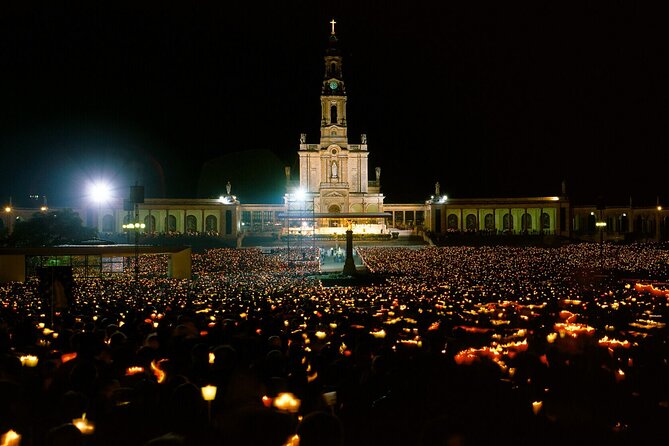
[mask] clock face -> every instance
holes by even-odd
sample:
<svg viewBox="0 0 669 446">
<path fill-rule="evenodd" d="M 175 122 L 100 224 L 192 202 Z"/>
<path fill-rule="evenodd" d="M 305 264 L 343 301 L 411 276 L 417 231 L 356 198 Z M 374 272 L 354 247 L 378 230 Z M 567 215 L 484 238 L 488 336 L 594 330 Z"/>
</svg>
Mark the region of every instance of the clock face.
<svg viewBox="0 0 669 446">
<path fill-rule="evenodd" d="M 336 90 L 338 86 L 337 82 L 335 81 L 330 81 L 329 86 L 331 90 Z"/>
</svg>

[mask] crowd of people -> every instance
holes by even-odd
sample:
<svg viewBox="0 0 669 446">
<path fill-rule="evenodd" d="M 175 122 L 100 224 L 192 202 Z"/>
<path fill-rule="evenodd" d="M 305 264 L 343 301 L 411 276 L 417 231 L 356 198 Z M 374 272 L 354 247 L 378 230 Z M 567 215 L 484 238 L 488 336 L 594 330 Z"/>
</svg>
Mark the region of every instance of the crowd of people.
<svg viewBox="0 0 669 446">
<path fill-rule="evenodd" d="M 53 311 L 34 280 L 0 285 L 0 433 L 15 432 L 23 445 L 325 445 L 472 445 L 496 443 L 537 444 L 663 444 L 669 437 L 664 428 L 669 417 L 669 347 L 667 341 L 669 250 L 662 244 L 605 245 L 577 244 L 559 248 L 469 247 L 357 247 L 369 272 L 384 279 L 362 287 L 324 287 L 318 279 L 321 250 L 309 247 L 295 259 L 295 249 L 214 249 L 193 256 L 193 280 L 168 279 L 166 256 L 142 256 L 138 281 L 132 266 L 123 274 L 75 281 L 71 306 Z M 206 401 L 206 386 L 216 386 L 215 397 Z"/>
</svg>

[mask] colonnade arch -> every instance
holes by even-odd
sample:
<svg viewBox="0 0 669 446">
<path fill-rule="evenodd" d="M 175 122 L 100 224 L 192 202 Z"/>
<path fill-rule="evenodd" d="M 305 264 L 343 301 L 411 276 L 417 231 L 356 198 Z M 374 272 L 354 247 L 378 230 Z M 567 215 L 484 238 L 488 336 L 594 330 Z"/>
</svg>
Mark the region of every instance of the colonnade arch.
<svg viewBox="0 0 669 446">
<path fill-rule="evenodd" d="M 186 232 L 197 232 L 197 230 L 198 226 L 197 217 L 193 215 L 187 215 L 186 218 Z"/>
<path fill-rule="evenodd" d="M 218 230 L 218 219 L 213 215 L 208 215 L 205 220 L 205 230 L 208 232 L 217 232 Z"/>
</svg>

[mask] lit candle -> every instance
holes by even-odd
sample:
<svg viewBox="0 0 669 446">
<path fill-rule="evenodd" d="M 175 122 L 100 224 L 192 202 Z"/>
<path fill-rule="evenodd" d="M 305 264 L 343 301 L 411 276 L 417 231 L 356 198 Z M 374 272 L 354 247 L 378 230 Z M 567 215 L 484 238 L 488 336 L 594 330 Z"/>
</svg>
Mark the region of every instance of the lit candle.
<svg viewBox="0 0 669 446">
<path fill-rule="evenodd" d="M 298 399 L 291 393 L 283 392 L 285 393 L 281 393 L 274 399 L 273 404 L 277 409 L 288 412 L 295 413 L 299 410 L 301 403 L 302 402 Z"/>
<path fill-rule="evenodd" d="M 208 360 L 209 364 L 214 364 L 215 360 L 215 354 L 213 352 L 209 352 L 208 356 Z"/>
<path fill-rule="evenodd" d="M 13 430 L 9 430 L 8 432 L 0 436 L 0 446 L 20 446 L 20 442 L 21 436 Z"/>
<path fill-rule="evenodd" d="M 326 335 L 327 334 L 323 331 L 316 331 L 315 333 L 316 339 L 317 337 L 320 341 L 321 340 L 325 339 Z"/>
<path fill-rule="evenodd" d="M 22 366 L 29 367 L 36 367 L 38 363 L 38 357 L 33 355 L 24 355 L 19 358 L 22 365 Z"/>
<path fill-rule="evenodd" d="M 61 359 L 62 363 L 65 363 L 76 358 L 77 357 L 77 353 L 75 352 L 71 353 L 68 353 L 61 355 Z"/>
<path fill-rule="evenodd" d="M 288 440 L 284 445 L 285 446 L 299 446 L 300 441 L 300 437 L 296 434 L 291 437 Z"/>
<path fill-rule="evenodd" d="M 543 401 L 535 401 L 533 402 L 532 403 L 532 410 L 534 414 L 534 415 L 538 415 L 538 414 L 542 408 L 543 403 L 541 402 Z"/>
<path fill-rule="evenodd" d="M 90 422 L 90 420 L 86 419 L 86 414 L 84 413 L 81 418 L 73 419 L 72 422 L 80 431 L 84 435 L 89 435 L 94 433 L 95 428 L 94 423 Z"/>
<path fill-rule="evenodd" d="M 378 331 L 369 332 L 373 335 L 372 336 L 378 339 L 382 339 L 385 338 L 386 334 L 386 332 L 382 329 Z"/>
<path fill-rule="evenodd" d="M 126 376 L 130 376 L 142 373 L 144 373 L 144 367 L 138 366 L 131 366 L 133 367 L 128 367 L 125 374 Z"/>
<path fill-rule="evenodd" d="M 624 380 L 625 378 L 625 374 L 623 370 L 622 369 L 618 369 L 618 370 L 615 374 L 615 378 L 616 382 L 620 382 Z"/>
<path fill-rule="evenodd" d="M 212 401 L 216 398 L 217 387 L 212 385 L 208 385 L 201 388 L 202 396 L 205 401 Z"/>
<path fill-rule="evenodd" d="M 157 361 L 153 360 L 150 365 L 155 377 L 156 377 L 158 383 L 162 383 L 165 381 L 166 377 L 166 373 L 162 370 L 160 366 L 162 362 L 167 361 L 166 359 L 162 359 Z"/>
</svg>

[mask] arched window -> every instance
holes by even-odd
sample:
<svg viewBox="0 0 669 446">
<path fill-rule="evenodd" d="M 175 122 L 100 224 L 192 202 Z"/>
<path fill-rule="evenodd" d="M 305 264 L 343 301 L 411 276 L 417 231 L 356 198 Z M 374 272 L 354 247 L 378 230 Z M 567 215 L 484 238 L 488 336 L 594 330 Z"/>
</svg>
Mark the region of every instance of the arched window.
<svg viewBox="0 0 669 446">
<path fill-rule="evenodd" d="M 541 214 L 541 228 L 542 230 L 546 230 L 550 229 L 550 215 L 545 212 Z"/>
<path fill-rule="evenodd" d="M 458 228 L 458 219 L 457 215 L 453 214 L 449 214 L 447 219 L 447 223 L 449 231 L 450 230 L 457 230 Z"/>
<path fill-rule="evenodd" d="M 338 123 L 337 110 L 337 106 L 338 105 L 335 104 L 331 105 L 331 111 L 330 109 L 331 115 L 330 123 L 332 124 L 336 124 Z"/>
<path fill-rule="evenodd" d="M 103 216 L 102 223 L 102 232 L 109 233 L 110 233 L 114 232 L 115 228 L 114 227 L 114 219 L 112 215 L 108 214 Z"/>
<path fill-rule="evenodd" d="M 206 226 L 206 231 L 211 232 L 211 231 L 216 232 L 218 229 L 218 225 L 216 216 L 212 215 L 208 215 L 206 218 L 205 222 Z"/>
<path fill-rule="evenodd" d="M 489 213 L 485 215 L 484 220 L 485 229 L 489 230 L 493 230 L 495 229 L 495 225 L 494 216 L 492 213 Z"/>
<path fill-rule="evenodd" d="M 193 215 L 188 215 L 186 218 L 186 231 L 189 232 L 197 232 L 197 218 Z"/>
<path fill-rule="evenodd" d="M 522 215 L 521 220 L 521 226 L 523 231 L 528 231 L 532 229 L 532 218 L 530 214 L 526 213 Z"/>
<path fill-rule="evenodd" d="M 503 229 L 506 231 L 512 231 L 513 229 L 513 216 L 509 213 L 503 215 Z"/>
<path fill-rule="evenodd" d="M 176 232 L 177 225 L 176 216 L 172 215 L 170 215 L 165 218 L 165 224 L 166 232 Z"/>
<path fill-rule="evenodd" d="M 150 233 L 154 233 L 156 229 L 156 219 L 154 215 L 149 216 L 147 215 L 144 219 L 145 228 L 145 232 Z"/>
<path fill-rule="evenodd" d="M 472 231 L 477 229 L 477 222 L 476 215 L 472 214 L 468 214 L 466 217 L 466 226 L 467 230 Z"/>
<path fill-rule="evenodd" d="M 336 63 L 332 62 L 334 63 L 331 63 L 330 70 L 331 75 L 335 76 L 336 74 Z"/>
<path fill-rule="evenodd" d="M 328 212 L 331 213 L 339 213 L 341 212 L 341 208 L 337 205 L 335 204 L 328 206 Z"/>
</svg>

